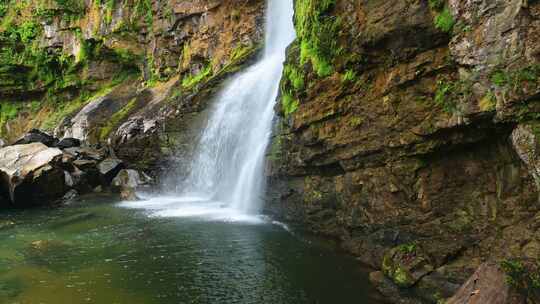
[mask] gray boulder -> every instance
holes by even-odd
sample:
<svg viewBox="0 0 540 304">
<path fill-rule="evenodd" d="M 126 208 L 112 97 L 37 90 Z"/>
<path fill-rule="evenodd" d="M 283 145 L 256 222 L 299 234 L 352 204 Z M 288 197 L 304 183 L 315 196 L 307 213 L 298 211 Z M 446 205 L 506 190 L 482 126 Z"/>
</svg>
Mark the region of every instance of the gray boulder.
<svg viewBox="0 0 540 304">
<path fill-rule="evenodd" d="M 147 185 L 150 181 L 146 175 L 140 173 L 135 170 L 129 169 L 122 169 L 116 176 L 113 180 L 111 184 L 111 189 L 115 192 L 120 193 L 122 199 L 131 200 L 137 200 L 138 198 L 136 195 L 136 190 L 143 186 Z"/>
<path fill-rule="evenodd" d="M 62 197 L 67 190 L 66 182 L 64 171 L 61 167 L 62 151 L 56 148 L 50 148 L 42 143 L 32 143 L 30 144 L 18 145 L 10 146 L 0 149 L 0 196 L 11 205 L 17 207 L 23 207 L 42 204 L 56 200 Z"/>
<path fill-rule="evenodd" d="M 63 139 L 59 141 L 55 146 L 61 149 L 64 149 L 76 147 L 80 147 L 81 146 L 81 142 L 79 139 L 75 138 L 63 138 Z"/>
<path fill-rule="evenodd" d="M 41 143 L 49 147 L 53 147 L 58 143 L 58 139 L 48 134 L 37 129 L 31 129 L 27 134 L 23 135 L 20 139 L 15 142 L 15 145 L 20 145 L 34 143 Z"/>
<path fill-rule="evenodd" d="M 110 157 L 100 162 L 97 167 L 102 180 L 102 186 L 106 186 L 110 185 L 113 179 L 124 167 L 124 163 L 119 159 Z"/>
</svg>

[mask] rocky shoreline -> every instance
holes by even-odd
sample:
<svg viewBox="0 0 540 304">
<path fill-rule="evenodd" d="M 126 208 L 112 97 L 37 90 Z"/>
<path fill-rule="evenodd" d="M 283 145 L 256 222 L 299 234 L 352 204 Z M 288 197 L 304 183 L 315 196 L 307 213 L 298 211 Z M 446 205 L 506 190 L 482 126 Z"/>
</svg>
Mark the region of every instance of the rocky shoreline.
<svg viewBox="0 0 540 304">
<path fill-rule="evenodd" d="M 68 201 L 80 195 L 93 192 L 102 192 L 106 191 L 120 194 L 123 199 L 136 200 L 135 190 L 150 183 L 152 179 L 145 174 L 128 168 L 124 162 L 116 157 L 112 149 L 86 146 L 77 139 L 71 138 L 58 139 L 41 131 L 34 129 L 10 145 L 0 148 L 0 208 L 26 208 L 34 206 L 41 206 L 52 205 Z"/>
</svg>

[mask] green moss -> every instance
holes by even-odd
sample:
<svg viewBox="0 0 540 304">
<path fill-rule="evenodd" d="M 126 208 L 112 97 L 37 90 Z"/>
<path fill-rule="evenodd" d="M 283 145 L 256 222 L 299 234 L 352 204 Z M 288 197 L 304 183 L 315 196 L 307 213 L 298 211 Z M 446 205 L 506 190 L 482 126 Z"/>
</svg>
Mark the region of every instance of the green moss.
<svg viewBox="0 0 540 304">
<path fill-rule="evenodd" d="M 135 11 L 137 16 L 139 17 L 143 17 L 145 22 L 148 27 L 152 27 L 153 23 L 153 15 L 152 0 L 135 0 Z"/>
<path fill-rule="evenodd" d="M 9 1 L 5 0 L 1 0 L 3 1 L 0 1 L 0 18 L 5 16 L 7 13 L 8 9 Z"/>
<path fill-rule="evenodd" d="M 108 84 L 104 86 L 98 92 L 93 93 L 83 90 L 78 97 L 72 100 L 68 101 L 63 100 L 59 101 L 49 97 L 45 105 L 55 110 L 41 123 L 40 128 L 47 130 L 53 129 L 64 119 L 72 115 L 92 100 L 110 93 L 114 87 L 123 82 L 131 76 L 129 73 L 121 72 Z"/>
<path fill-rule="evenodd" d="M 384 274 L 389 278 L 397 285 L 400 287 L 410 287 L 414 282 L 407 270 L 393 260 L 393 254 L 394 250 L 390 251 L 392 252 L 386 254 L 383 258 L 382 266 L 381 268 Z M 401 251 L 400 247 L 396 250 Z"/>
<path fill-rule="evenodd" d="M 304 77 L 303 73 L 292 65 L 286 65 L 284 69 L 284 75 L 288 81 L 290 81 L 291 84 L 293 88 L 297 91 L 304 89 L 305 86 Z"/>
<path fill-rule="evenodd" d="M 84 0 L 54 0 L 55 5 L 51 6 L 51 2 L 42 0 L 43 1 L 36 1 L 33 13 L 37 17 L 39 17 L 48 22 L 52 21 L 53 17 L 59 16 L 63 21 L 70 23 L 69 22 L 77 20 L 84 16 L 86 8 Z"/>
<path fill-rule="evenodd" d="M 17 117 L 22 106 L 18 103 L 9 102 L 5 101 L 1 101 L 3 102 L 0 102 L 0 127 L 5 125 L 5 123 Z"/>
<path fill-rule="evenodd" d="M 119 111 L 112 115 L 107 125 L 101 128 L 99 137 L 101 141 L 105 141 L 113 130 L 116 127 L 132 113 L 134 109 L 137 104 L 137 100 L 138 99 L 134 98 Z"/>
<path fill-rule="evenodd" d="M 494 85 L 498 87 L 505 87 L 508 82 L 508 76 L 504 71 L 500 70 L 496 71 L 491 75 L 491 80 Z"/>
<path fill-rule="evenodd" d="M 404 244 L 400 245 L 397 247 L 398 251 L 402 252 L 403 253 L 408 254 L 416 252 L 417 246 L 415 243 L 407 243 L 409 244 Z"/>
<path fill-rule="evenodd" d="M 341 49 L 338 47 L 337 38 L 339 36 L 340 20 L 336 17 L 329 14 L 330 10 L 335 6 L 335 0 L 299 0 L 295 2 L 295 25 L 298 39 L 300 42 L 300 61 L 302 65 L 308 62 L 312 64 L 314 70 L 319 77 L 326 77 L 333 73 L 334 69 L 333 67 L 334 59 L 341 53 Z"/>
<path fill-rule="evenodd" d="M 519 69 L 510 71 L 501 69 L 496 70 L 492 73 L 490 78 L 492 83 L 497 87 L 504 90 L 521 90 L 525 85 L 530 86 L 540 87 L 540 64 L 536 64 L 528 66 Z"/>
<path fill-rule="evenodd" d="M 443 9 L 444 5 L 445 5 L 445 1 L 443 0 L 429 0 L 429 4 L 430 8 L 438 11 L 442 9 Z"/>
<path fill-rule="evenodd" d="M 435 18 L 434 23 L 435 21 L 435 27 L 439 29 L 444 32 L 448 32 L 447 33 L 451 32 L 454 26 L 455 22 L 454 18 L 451 13 L 448 7 L 445 7 Z"/>
<path fill-rule="evenodd" d="M 409 275 L 403 268 L 399 267 L 397 267 L 394 272 L 392 278 L 394 282 L 395 283 L 399 286 L 404 287 L 410 286 L 410 281 Z"/>
<path fill-rule="evenodd" d="M 535 262 L 530 262 L 526 266 L 523 261 L 515 259 L 507 259 L 500 262 L 500 266 L 506 274 L 506 279 L 507 283 L 520 293 L 532 303 L 536 303 L 536 301 L 540 300 L 540 260 L 536 260 Z"/>
<path fill-rule="evenodd" d="M 107 0 L 106 2 L 105 11 L 105 15 L 104 19 L 107 24 L 110 24 L 112 21 L 113 12 L 115 5 L 115 0 Z"/>
<path fill-rule="evenodd" d="M 182 87 L 188 89 L 192 88 L 207 78 L 211 76 L 212 72 L 212 66 L 209 64 L 196 74 L 190 74 L 184 77 L 182 81 Z"/>
<path fill-rule="evenodd" d="M 290 94 L 284 94 L 281 99 L 281 103 L 283 111 L 286 117 L 293 113 L 297 110 L 299 106 L 299 102 L 298 99 L 294 99 Z"/>
<path fill-rule="evenodd" d="M 120 63 L 123 66 L 127 68 L 137 69 L 138 70 L 137 64 L 141 62 L 142 58 L 142 56 L 134 54 L 134 53 L 127 49 L 117 48 L 119 49 L 113 49 L 114 56 L 112 57 L 112 61 Z"/>
<path fill-rule="evenodd" d="M 356 117 L 352 117 L 349 121 L 349 126 L 353 128 L 356 128 L 360 126 L 364 121 L 365 120 L 361 117 L 355 116 Z"/>
</svg>

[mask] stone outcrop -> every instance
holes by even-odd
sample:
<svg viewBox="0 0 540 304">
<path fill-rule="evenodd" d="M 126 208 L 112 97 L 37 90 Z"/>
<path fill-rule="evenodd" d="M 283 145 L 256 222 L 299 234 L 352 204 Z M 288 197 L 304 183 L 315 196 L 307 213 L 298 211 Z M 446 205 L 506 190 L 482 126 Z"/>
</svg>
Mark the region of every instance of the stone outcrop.
<svg viewBox="0 0 540 304">
<path fill-rule="evenodd" d="M 38 204 L 42 201 L 48 201 L 56 199 L 65 192 L 64 173 L 60 166 L 62 153 L 58 148 L 49 148 L 41 143 L 32 143 L 30 144 L 12 146 L 0 149 L 1 196 L 8 200 L 13 204 L 20 206 Z"/>
<path fill-rule="evenodd" d="M 453 297 L 449 299 L 446 303 L 451 304 L 462 304 L 466 303 L 475 304 L 505 304 L 512 303 L 510 297 L 510 289 L 507 283 L 505 274 L 497 265 L 489 264 L 482 264 L 478 269 L 471 277 L 458 291 Z"/>
<path fill-rule="evenodd" d="M 125 166 L 124 162 L 118 159 L 107 149 L 99 149 L 86 146 L 73 146 L 69 144 L 67 148 L 51 148 L 40 142 L 25 144 L 19 144 L 0 148 L 0 208 L 23 208 L 41 205 L 50 205 L 71 199 L 78 195 L 88 193 L 96 190 L 96 188 L 118 192 L 127 198 L 127 192 L 134 198 L 135 192 L 141 185 L 151 182 L 148 177 L 132 169 L 124 170 Z M 24 137 L 26 138 L 42 133 L 36 130 Z M 52 137 L 54 142 L 59 142 L 56 138 Z M 69 140 L 73 143 L 77 141 Z"/>
<path fill-rule="evenodd" d="M 540 213 L 538 181 L 538 117 L 540 89 L 540 3 L 536 1 L 335 1 L 324 2 L 297 0 L 295 20 L 298 38 L 289 49 L 281 89 L 280 105 L 275 108 L 282 116 L 269 155 L 270 190 L 267 211 L 286 220 L 303 224 L 313 232 L 339 238 L 344 248 L 378 271 L 372 277 L 383 293 L 414 295 L 430 304 L 451 297 L 485 260 L 500 261 L 511 258 L 540 258 L 538 236 L 540 232 L 537 219 Z M 406 248 L 415 244 L 422 254 L 400 252 L 397 248 Z"/>
</svg>

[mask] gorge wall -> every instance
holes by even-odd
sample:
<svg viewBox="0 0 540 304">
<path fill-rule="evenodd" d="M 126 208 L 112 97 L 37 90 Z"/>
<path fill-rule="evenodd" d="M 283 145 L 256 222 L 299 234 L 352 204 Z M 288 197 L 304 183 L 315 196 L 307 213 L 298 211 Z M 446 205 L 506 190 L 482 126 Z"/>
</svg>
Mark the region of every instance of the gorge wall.
<svg viewBox="0 0 540 304">
<path fill-rule="evenodd" d="M 373 272 L 371 278 L 387 296 L 407 296 L 411 291 L 424 300 L 433 303 L 452 296 L 483 261 L 495 261 L 515 275 L 513 283 L 530 298 L 528 303 L 536 303 L 540 287 L 538 268 L 540 253 L 540 216 L 538 163 L 540 92 L 540 2 L 521 0 L 438 0 L 422 1 L 332 0 L 322 1 L 296 0 L 295 21 L 298 38 L 290 48 L 281 87 L 280 123 L 270 155 L 271 198 L 268 207 L 269 212 L 305 226 L 315 232 L 341 239 L 345 248 L 364 262 L 383 272 Z"/>
<path fill-rule="evenodd" d="M 345 249 L 376 270 L 370 277 L 384 294 L 400 303 L 437 302 L 452 296 L 483 262 L 493 262 L 504 270 L 515 293 L 505 304 L 525 296 L 531 304 L 538 300 L 540 288 L 538 269 L 540 253 L 540 145 L 540 0 L 295 0 L 297 39 L 289 48 L 277 111 L 281 115 L 268 156 L 269 194 L 266 210 L 273 215 L 300 224 L 314 232 L 340 239 Z M 158 175 L 171 170 L 171 162 L 182 171 L 184 156 L 191 154 L 209 100 L 227 78 L 258 55 L 264 36 L 264 0 L 0 0 L 0 137 L 11 143 L 33 127 L 43 129 L 61 137 L 75 137 L 93 145 L 107 146 L 130 167 Z"/>
</svg>

